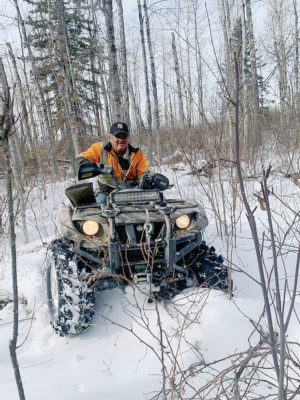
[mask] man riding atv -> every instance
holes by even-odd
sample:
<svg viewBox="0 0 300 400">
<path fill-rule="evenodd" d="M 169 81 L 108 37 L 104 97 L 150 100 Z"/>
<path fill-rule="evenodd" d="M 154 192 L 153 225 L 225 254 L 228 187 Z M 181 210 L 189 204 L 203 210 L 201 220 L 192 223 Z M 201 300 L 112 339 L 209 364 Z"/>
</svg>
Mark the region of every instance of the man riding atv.
<svg viewBox="0 0 300 400">
<path fill-rule="evenodd" d="M 60 237 L 52 241 L 48 248 L 44 270 L 47 290 L 47 300 L 51 323 L 56 332 L 61 335 L 76 335 L 88 328 L 95 312 L 95 295 L 97 291 L 108 290 L 128 284 L 137 285 L 144 281 L 150 285 L 149 302 L 156 300 L 169 300 L 184 289 L 198 286 L 203 287 L 213 287 L 228 292 L 232 287 L 230 276 L 221 256 L 217 256 L 213 246 L 208 246 L 203 240 L 203 231 L 208 224 L 206 213 L 199 203 L 194 200 L 172 199 L 163 193 L 169 186 L 168 177 L 155 173 L 150 174 L 145 155 L 139 150 L 129 145 L 129 134 L 127 125 L 121 122 L 112 124 L 109 144 L 95 143 L 89 149 L 78 156 L 78 181 L 98 176 L 101 193 L 95 196 L 92 182 L 77 184 L 66 188 L 65 192 L 70 201 L 70 205 L 62 205 L 59 214 Z"/>
<path fill-rule="evenodd" d="M 116 181 L 107 175 L 101 175 L 98 179 L 100 192 L 97 197 L 97 203 L 106 203 L 106 196 L 116 188 L 116 182 L 125 184 L 128 188 L 136 186 L 143 176 L 149 169 L 145 155 L 140 149 L 132 147 L 129 143 L 130 139 L 128 125 L 123 122 L 116 122 L 111 125 L 110 131 L 109 142 L 105 143 L 101 142 L 94 143 L 88 150 L 79 154 L 76 159 L 76 163 L 78 168 L 83 165 L 88 166 L 95 166 L 96 163 L 107 164 L 113 167 L 114 174 Z"/>
</svg>

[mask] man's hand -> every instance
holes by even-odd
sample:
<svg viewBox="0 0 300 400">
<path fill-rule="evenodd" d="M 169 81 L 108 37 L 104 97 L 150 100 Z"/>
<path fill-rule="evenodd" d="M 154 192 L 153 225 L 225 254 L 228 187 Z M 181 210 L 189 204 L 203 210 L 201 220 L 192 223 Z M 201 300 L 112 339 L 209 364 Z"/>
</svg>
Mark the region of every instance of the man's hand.
<svg viewBox="0 0 300 400">
<path fill-rule="evenodd" d="M 97 176 L 100 174 L 101 174 L 101 170 L 99 168 L 96 163 L 90 162 L 89 160 L 85 159 L 79 161 L 78 170 L 78 180 L 87 179 Z"/>
<path fill-rule="evenodd" d="M 78 167 L 81 166 L 85 165 L 83 166 L 95 167 L 96 169 L 97 165 L 98 164 L 89 161 L 89 160 L 85 158 L 85 159 L 80 160 Z"/>
<path fill-rule="evenodd" d="M 157 173 L 150 174 L 149 172 L 146 172 L 141 179 L 139 183 L 139 187 L 142 189 L 157 189 L 161 191 L 168 189 L 169 185 L 169 181 L 167 177 L 161 174 Z"/>
</svg>

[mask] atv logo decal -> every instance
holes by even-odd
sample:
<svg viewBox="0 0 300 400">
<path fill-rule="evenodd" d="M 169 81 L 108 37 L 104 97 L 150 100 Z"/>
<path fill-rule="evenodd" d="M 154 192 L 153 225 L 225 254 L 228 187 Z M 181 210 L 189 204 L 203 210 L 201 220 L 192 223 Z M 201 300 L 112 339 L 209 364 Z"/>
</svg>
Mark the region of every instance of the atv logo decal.
<svg viewBox="0 0 300 400">
<path fill-rule="evenodd" d="M 92 177 L 93 173 L 92 175 L 92 172 L 88 173 L 82 174 L 82 177 L 80 178 L 84 179 L 87 178 Z"/>
</svg>

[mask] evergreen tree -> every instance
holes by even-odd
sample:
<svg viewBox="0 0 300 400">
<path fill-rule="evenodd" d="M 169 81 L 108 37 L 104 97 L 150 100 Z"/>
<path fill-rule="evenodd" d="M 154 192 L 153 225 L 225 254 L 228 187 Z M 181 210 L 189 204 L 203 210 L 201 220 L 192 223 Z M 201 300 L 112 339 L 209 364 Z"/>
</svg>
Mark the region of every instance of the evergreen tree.
<svg viewBox="0 0 300 400">
<path fill-rule="evenodd" d="M 47 103 L 57 132 L 61 133 L 60 137 L 66 137 L 76 154 L 80 148 L 80 141 L 89 133 L 93 133 L 96 120 L 99 125 L 99 114 L 97 110 L 101 105 L 97 94 L 99 86 L 97 78 L 99 74 L 94 61 L 96 49 L 91 43 L 91 23 L 88 19 L 88 10 L 80 0 L 26 0 L 31 6 L 27 24 L 30 28 L 30 40 L 35 53 L 35 60 L 42 88 L 47 97 Z"/>
</svg>

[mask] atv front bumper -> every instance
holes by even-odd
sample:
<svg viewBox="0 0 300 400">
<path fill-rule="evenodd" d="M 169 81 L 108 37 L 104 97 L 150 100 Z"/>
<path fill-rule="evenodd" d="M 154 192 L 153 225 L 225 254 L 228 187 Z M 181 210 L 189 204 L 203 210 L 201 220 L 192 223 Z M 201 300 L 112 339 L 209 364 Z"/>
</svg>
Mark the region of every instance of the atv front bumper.
<svg viewBox="0 0 300 400">
<path fill-rule="evenodd" d="M 81 247 L 80 242 L 76 244 L 74 249 L 78 256 L 86 260 L 88 264 L 91 262 L 94 268 L 105 268 L 116 273 L 124 268 L 134 268 L 136 270 L 144 270 L 148 267 L 152 267 L 158 264 L 168 267 L 178 263 L 182 260 L 196 248 L 200 245 L 202 238 L 201 232 L 193 232 L 187 235 L 179 237 L 166 238 L 153 241 L 146 241 L 135 245 L 121 244 L 116 241 L 102 246 L 99 250 Z"/>
</svg>

